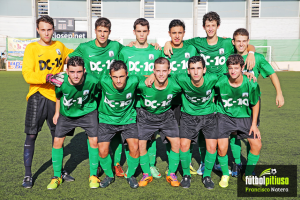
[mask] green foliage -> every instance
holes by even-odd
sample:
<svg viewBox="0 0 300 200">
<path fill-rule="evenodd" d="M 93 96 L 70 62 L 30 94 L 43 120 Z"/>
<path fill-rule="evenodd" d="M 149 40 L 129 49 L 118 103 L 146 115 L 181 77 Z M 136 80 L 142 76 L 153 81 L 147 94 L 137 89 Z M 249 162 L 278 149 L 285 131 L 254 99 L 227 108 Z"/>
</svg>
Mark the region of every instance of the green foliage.
<svg viewBox="0 0 300 200">
<path fill-rule="evenodd" d="M 162 174 L 163 178 L 153 180 L 147 187 L 134 190 L 130 188 L 125 178 L 117 178 L 113 184 L 105 189 L 90 189 L 88 181 L 89 177 L 89 166 L 86 139 L 83 129 L 77 129 L 75 136 L 66 138 L 64 152 L 64 167 L 77 180 L 73 182 L 65 182 L 54 191 L 50 191 L 45 188 L 53 175 L 51 160 L 51 135 L 46 123 L 37 138 L 32 169 L 33 173 L 34 185 L 32 189 L 25 189 L 21 186 L 24 175 L 23 156 L 23 147 L 25 138 L 24 129 L 26 106 L 26 97 L 29 85 L 23 79 L 21 72 L 0 72 L 1 99 L 0 112 L 0 153 L 1 157 L 0 166 L 2 180 L 0 184 L 0 199 L 98 199 L 102 198 L 109 199 L 198 199 L 202 198 L 209 199 L 235 199 L 237 195 L 237 179 L 230 177 L 229 186 L 225 189 L 219 187 L 218 183 L 222 174 L 213 170 L 212 177 L 216 187 L 210 191 L 204 188 L 201 175 L 192 175 L 191 188 L 187 189 L 171 187 L 165 180 L 165 170 L 167 166 L 167 157 L 165 153 L 165 148 L 159 137 L 157 141 L 158 151 L 157 166 Z M 258 164 L 291 165 L 298 165 L 298 185 L 300 179 L 299 166 L 300 162 L 299 155 L 300 149 L 299 144 L 299 133 L 300 127 L 299 118 L 300 114 L 299 103 L 300 99 L 299 88 L 300 72 L 278 72 L 286 104 L 279 110 L 275 104 L 276 92 L 269 78 L 264 79 L 260 78 L 259 82 L 262 94 L 261 124 L 260 128 L 263 146 Z M 194 148 L 193 167 L 198 170 L 200 158 L 197 145 Z M 246 146 L 242 141 L 242 162 L 246 163 Z M 121 163 L 125 172 L 128 167 L 123 153 Z M 140 166 L 136 174 L 139 181 L 142 176 Z M 178 179 L 181 180 L 181 168 L 179 166 Z M 230 164 L 232 161 L 232 154 L 228 150 Z M 103 173 L 100 179 L 104 179 L 105 175 Z"/>
</svg>

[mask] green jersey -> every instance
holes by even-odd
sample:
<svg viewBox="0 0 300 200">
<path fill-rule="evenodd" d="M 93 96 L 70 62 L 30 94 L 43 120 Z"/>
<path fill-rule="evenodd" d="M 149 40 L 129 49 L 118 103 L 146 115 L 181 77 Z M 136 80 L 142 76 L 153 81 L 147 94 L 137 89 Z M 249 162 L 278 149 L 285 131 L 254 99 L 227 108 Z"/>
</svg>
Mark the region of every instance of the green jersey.
<svg viewBox="0 0 300 200">
<path fill-rule="evenodd" d="M 100 85 L 99 86 L 99 81 L 96 77 L 91 74 L 85 73 L 84 76 L 84 80 L 82 84 L 75 86 L 70 84 L 68 79 L 68 75 L 64 75 L 64 83 L 59 87 L 55 87 L 56 96 L 60 101 L 60 112 L 63 116 L 70 117 L 78 117 L 83 116 L 97 109 L 97 104 L 96 97 L 100 91 L 99 89 Z"/>
<path fill-rule="evenodd" d="M 180 87 L 173 78 L 169 77 L 168 80 L 168 84 L 166 88 L 162 90 L 160 90 L 156 89 L 154 83 L 153 83 L 151 88 L 147 87 L 144 82 L 145 81 L 141 81 L 138 86 L 138 90 L 139 89 L 141 94 L 140 103 L 141 107 L 148 111 L 149 112 L 155 114 L 160 114 L 165 112 L 171 108 L 171 103 L 173 98 L 181 92 L 181 88 Z"/>
<path fill-rule="evenodd" d="M 191 78 L 189 75 L 185 74 L 176 74 L 171 76 L 176 80 L 176 81 L 182 89 L 182 104 L 181 111 L 186 113 L 190 115 L 207 115 L 216 112 L 216 106 L 213 101 L 214 96 L 215 94 L 214 87 L 215 85 L 218 81 L 218 76 L 214 74 L 204 74 L 203 77 L 204 81 L 202 86 L 201 87 L 197 87 L 192 84 Z"/>
<path fill-rule="evenodd" d="M 232 39 L 228 38 L 224 39 L 225 38 L 218 37 L 218 41 L 217 44 L 213 45 L 209 45 L 207 42 L 207 38 L 203 38 L 197 37 L 184 41 L 185 43 L 193 45 L 198 51 L 205 61 L 207 70 L 206 73 L 215 73 L 219 75 L 221 75 L 228 72 L 227 71 L 226 61 L 230 55 L 234 53 L 235 49 L 232 43 Z"/>
<path fill-rule="evenodd" d="M 257 104 L 259 99 L 260 93 L 259 85 L 255 82 L 251 81 L 251 83 L 247 77 L 248 76 L 243 75 L 243 80 L 242 84 L 238 87 L 232 87 L 229 83 L 229 75 L 223 75 L 216 84 L 215 89 L 218 96 L 216 101 L 218 112 L 236 118 L 246 118 L 251 117 L 252 112 L 251 107 Z"/>
<path fill-rule="evenodd" d="M 136 48 L 135 46 L 131 47 L 124 47 L 121 51 L 119 55 L 119 60 L 121 60 L 126 63 L 126 64 L 128 68 L 128 74 L 131 75 L 148 75 L 152 74 L 154 66 L 154 62 L 157 58 L 161 57 L 161 51 L 159 50 L 155 50 L 155 47 L 149 44 L 147 48 Z"/>
<path fill-rule="evenodd" d="M 257 79 L 260 73 L 264 79 L 265 78 L 275 73 L 274 69 L 272 67 L 267 61 L 263 55 L 255 52 L 254 54 L 255 58 L 255 65 L 253 69 L 252 70 L 254 73 L 254 75 Z M 247 56 L 248 55 L 243 55 L 244 60 L 246 60 Z M 246 65 L 244 70 L 247 71 L 247 67 Z"/>
<path fill-rule="evenodd" d="M 183 47 L 181 48 L 173 48 L 173 54 L 170 59 L 169 57 L 164 55 L 164 51 L 162 49 L 162 56 L 160 57 L 164 57 L 170 61 L 171 74 L 183 73 L 187 73 L 188 63 L 189 58 L 198 55 L 196 48 L 194 46 L 183 43 Z"/>
<path fill-rule="evenodd" d="M 100 83 L 100 87 L 102 91 L 102 96 L 98 110 L 99 114 L 99 123 L 103 123 L 115 125 L 123 125 L 127 124 L 136 123 L 136 111 L 134 107 L 136 96 L 136 89 L 139 83 L 139 80 L 143 78 L 136 76 L 128 76 L 126 85 L 124 89 L 120 91 L 114 88 L 112 80 L 110 76 L 102 76 Z"/>
<path fill-rule="evenodd" d="M 113 60 L 118 58 L 119 53 L 123 47 L 123 45 L 116 41 L 114 41 L 108 40 L 107 46 L 105 47 L 98 47 L 95 42 L 96 42 L 96 39 L 85 43 L 82 43 L 77 47 L 73 53 L 69 54 L 69 58 L 70 57 L 78 56 L 83 58 L 84 60 L 86 71 L 95 75 L 99 77 L 103 74 L 108 75 L 109 73 L 110 64 L 111 64 Z"/>
</svg>

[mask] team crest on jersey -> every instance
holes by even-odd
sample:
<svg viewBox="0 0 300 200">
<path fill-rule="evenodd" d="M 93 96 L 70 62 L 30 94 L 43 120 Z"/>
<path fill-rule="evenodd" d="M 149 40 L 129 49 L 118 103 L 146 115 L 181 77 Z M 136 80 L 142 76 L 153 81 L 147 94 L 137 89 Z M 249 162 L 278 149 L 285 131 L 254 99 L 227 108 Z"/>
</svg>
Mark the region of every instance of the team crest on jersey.
<svg viewBox="0 0 300 200">
<path fill-rule="evenodd" d="M 57 54 L 60 55 L 61 55 L 60 49 L 56 49 Z"/>
<path fill-rule="evenodd" d="M 190 58 L 190 53 L 185 53 L 185 58 Z"/>
<path fill-rule="evenodd" d="M 222 55 L 226 52 L 225 51 L 224 48 L 220 48 L 219 50 L 219 54 Z"/>
<path fill-rule="evenodd" d="M 132 97 L 132 93 L 128 93 L 126 96 L 127 99 L 130 99 Z"/>
<path fill-rule="evenodd" d="M 168 100 L 172 99 L 173 95 L 174 94 L 169 94 L 167 97 Z"/>
<path fill-rule="evenodd" d="M 206 95 L 210 95 L 211 94 L 211 90 L 207 90 L 206 93 Z"/>
<path fill-rule="evenodd" d="M 242 94 L 242 97 L 248 97 L 248 92 L 246 92 Z"/>
<path fill-rule="evenodd" d="M 154 59 L 154 55 L 153 54 L 149 54 L 149 60 L 153 60 Z"/>
<path fill-rule="evenodd" d="M 109 57 L 113 57 L 114 56 L 114 52 L 113 51 L 109 51 Z"/>
<path fill-rule="evenodd" d="M 83 95 L 88 95 L 89 94 L 89 90 L 84 90 Z"/>
</svg>

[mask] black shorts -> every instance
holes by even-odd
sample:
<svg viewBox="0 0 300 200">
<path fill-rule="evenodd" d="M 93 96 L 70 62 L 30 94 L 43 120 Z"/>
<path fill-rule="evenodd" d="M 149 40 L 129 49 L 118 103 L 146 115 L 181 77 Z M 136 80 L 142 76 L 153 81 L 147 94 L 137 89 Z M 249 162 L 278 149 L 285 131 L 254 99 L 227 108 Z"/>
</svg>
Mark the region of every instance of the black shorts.
<svg viewBox="0 0 300 200">
<path fill-rule="evenodd" d="M 52 134 L 53 133 L 55 132 L 55 125 L 53 122 L 53 117 L 55 113 L 55 102 L 48 99 L 42 95 L 38 92 L 36 92 L 36 93 L 30 96 L 27 103 L 26 117 L 25 120 L 25 131 L 23 131 L 27 134 L 38 134 L 41 130 L 45 120 L 47 121 L 47 124 Z"/>
<path fill-rule="evenodd" d="M 181 111 L 181 105 L 172 105 L 171 109 L 173 110 L 175 119 L 176 119 L 178 126 L 180 126 Z"/>
<path fill-rule="evenodd" d="M 99 111 L 95 110 L 83 116 L 77 117 L 67 117 L 60 114 L 58 119 L 56 128 L 55 133 L 55 137 L 61 138 L 66 136 L 77 127 L 80 127 L 85 130 L 86 134 L 90 137 L 97 137 L 98 121 L 98 112 Z"/>
<path fill-rule="evenodd" d="M 154 114 L 151 113 L 142 108 L 139 108 L 137 114 L 137 118 L 138 134 L 139 140 L 151 140 L 151 139 L 153 135 L 156 131 L 159 131 L 163 143 L 168 143 L 168 141 L 165 137 L 173 137 L 171 138 L 179 137 L 179 131 L 177 122 L 174 116 L 174 112 L 170 109 L 163 113 L 158 115 Z"/>
<path fill-rule="evenodd" d="M 103 142 L 110 142 L 115 135 L 117 134 L 121 134 L 123 144 L 126 145 L 127 145 L 126 139 L 133 138 L 138 139 L 138 131 L 137 124 L 135 123 L 123 125 L 114 125 L 102 123 L 99 123 L 98 126 L 98 143 Z"/>
<path fill-rule="evenodd" d="M 224 114 L 219 113 L 217 114 L 218 128 L 219 134 L 219 138 L 229 138 L 230 134 L 233 132 L 237 131 L 237 139 L 243 139 L 250 138 L 254 139 L 254 134 L 249 135 L 250 130 L 252 123 L 252 119 L 251 117 L 245 118 L 234 118 Z"/>
<path fill-rule="evenodd" d="M 198 140 L 199 131 L 202 130 L 203 134 L 205 137 L 205 139 L 218 139 L 217 121 L 217 117 L 215 113 L 209 114 L 210 115 L 195 116 L 182 112 L 181 116 L 180 125 L 181 123 L 180 130 L 180 138 L 186 138 L 190 140 L 192 144 L 196 144 Z"/>
</svg>

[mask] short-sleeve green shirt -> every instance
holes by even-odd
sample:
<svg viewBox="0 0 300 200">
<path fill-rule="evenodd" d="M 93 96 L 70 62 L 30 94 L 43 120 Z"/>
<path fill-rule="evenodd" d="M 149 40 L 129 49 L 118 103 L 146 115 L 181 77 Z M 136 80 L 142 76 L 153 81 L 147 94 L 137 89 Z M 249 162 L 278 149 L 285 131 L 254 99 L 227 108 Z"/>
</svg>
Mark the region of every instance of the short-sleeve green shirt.
<svg viewBox="0 0 300 200">
<path fill-rule="evenodd" d="M 96 77 L 91 74 L 85 73 L 84 76 L 84 80 L 82 84 L 75 86 L 70 84 L 68 80 L 68 75 L 64 75 L 64 83 L 59 87 L 55 87 L 56 97 L 60 99 L 60 112 L 63 116 L 70 117 L 79 117 L 87 114 L 97 109 L 97 103 L 96 98 L 100 92 L 99 87 L 100 89 L 99 81 Z"/>
</svg>

